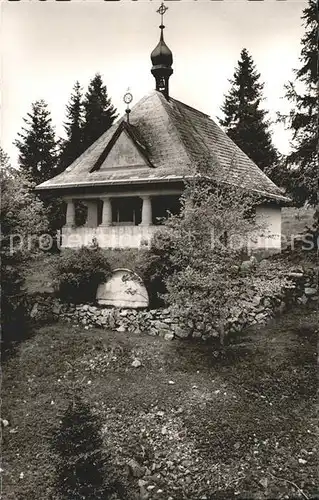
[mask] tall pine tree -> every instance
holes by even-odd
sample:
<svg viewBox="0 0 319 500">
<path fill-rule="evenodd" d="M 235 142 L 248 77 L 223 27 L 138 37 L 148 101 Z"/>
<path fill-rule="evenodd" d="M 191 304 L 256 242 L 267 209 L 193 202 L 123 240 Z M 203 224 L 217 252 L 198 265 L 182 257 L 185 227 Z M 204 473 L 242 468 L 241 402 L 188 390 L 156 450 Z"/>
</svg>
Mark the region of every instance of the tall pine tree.
<svg viewBox="0 0 319 500">
<path fill-rule="evenodd" d="M 27 114 L 27 118 L 23 118 L 26 126 L 22 128 L 22 132 L 18 134 L 19 138 L 14 142 L 19 151 L 19 163 L 21 168 L 33 185 L 36 185 L 49 179 L 57 175 L 60 171 L 58 160 L 58 143 L 55 138 L 55 134 L 50 113 L 47 104 L 43 99 L 32 103 L 32 112 Z M 64 208 L 62 200 L 51 194 L 40 195 L 47 211 L 49 222 L 49 229 L 52 235 L 55 236 L 56 230 L 60 229 L 64 222 Z"/>
<path fill-rule="evenodd" d="M 319 176 L 318 165 L 318 146 L 319 142 L 318 131 L 319 124 L 318 119 L 319 114 L 318 101 L 318 14 L 316 1 L 310 0 L 307 7 L 303 12 L 302 20 L 305 26 L 305 32 L 301 41 L 302 47 L 300 60 L 301 64 L 300 68 L 295 70 L 296 77 L 295 82 L 289 82 L 286 88 L 286 96 L 293 106 L 288 116 L 281 116 L 281 120 L 293 131 L 293 149 L 287 158 L 288 180 L 288 188 L 297 204 L 302 205 L 307 201 L 314 206 L 318 205 L 318 180 Z"/>
<path fill-rule="evenodd" d="M 38 184 L 52 177 L 58 173 L 57 164 L 58 153 L 57 150 L 57 142 L 55 138 L 55 133 L 52 125 L 52 121 L 48 107 L 44 100 L 38 100 L 32 104 L 32 110 L 24 120 L 26 126 L 22 128 L 22 132 L 18 134 L 19 138 L 14 142 L 19 151 L 19 162 L 20 166 L 28 176 L 31 181 Z"/>
<path fill-rule="evenodd" d="M 84 150 L 83 139 L 83 102 L 82 89 L 80 84 L 77 80 L 73 88 L 73 92 L 70 97 L 70 100 L 66 107 L 66 121 L 64 124 L 66 134 L 66 138 L 63 142 L 59 162 L 62 171 L 73 162 Z"/>
<path fill-rule="evenodd" d="M 257 165 L 262 170 L 268 174 L 274 167 L 278 160 L 278 154 L 272 143 L 271 134 L 269 130 L 270 123 L 267 119 L 267 112 L 260 107 L 263 100 L 262 90 L 264 85 L 260 81 L 260 75 L 257 71 L 252 58 L 246 49 L 241 50 L 241 57 L 235 70 L 233 78 L 230 82 L 232 87 L 229 92 L 225 97 L 224 103 L 221 109 L 224 114 L 224 118 L 220 120 L 221 125 L 225 128 L 227 134 Z"/>
<path fill-rule="evenodd" d="M 83 129 L 83 133 L 84 147 L 87 148 L 107 130 L 109 129 L 118 115 L 116 108 L 112 105 L 111 100 L 108 96 L 106 87 L 103 83 L 101 75 L 98 72 L 91 81 L 89 85 L 87 93 L 86 92 L 84 103 L 85 117 Z"/>
</svg>

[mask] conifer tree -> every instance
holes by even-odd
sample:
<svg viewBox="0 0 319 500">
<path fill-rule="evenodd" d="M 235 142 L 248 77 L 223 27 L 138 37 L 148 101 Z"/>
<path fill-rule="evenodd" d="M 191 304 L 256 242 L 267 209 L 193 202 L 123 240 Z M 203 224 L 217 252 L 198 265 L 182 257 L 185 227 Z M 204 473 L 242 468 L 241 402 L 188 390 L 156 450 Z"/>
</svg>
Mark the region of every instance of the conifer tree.
<svg viewBox="0 0 319 500">
<path fill-rule="evenodd" d="M 31 183 L 31 188 L 51 178 L 60 173 L 58 158 L 58 142 L 55 137 L 55 133 L 47 103 L 43 100 L 37 100 L 32 105 L 32 110 L 24 120 L 26 127 L 22 127 L 22 132 L 18 134 L 19 139 L 14 142 L 19 151 L 19 163 L 22 170 L 27 176 Z M 49 222 L 49 230 L 54 237 L 57 230 L 62 227 L 64 220 L 64 209 L 62 200 L 51 194 L 42 194 L 41 198 L 47 211 Z"/>
<path fill-rule="evenodd" d="M 271 134 L 269 130 L 270 123 L 267 119 L 267 112 L 260 107 L 263 100 L 262 90 L 264 85 L 260 81 L 260 75 L 257 71 L 252 58 L 246 49 L 241 50 L 241 57 L 235 70 L 233 78 L 230 82 L 231 88 L 229 92 L 225 97 L 224 103 L 221 109 L 224 114 L 224 118 L 220 120 L 221 125 L 225 128 L 227 135 L 256 163 L 259 168 L 267 173 L 272 170 L 278 159 L 278 154 L 272 143 Z"/>
<path fill-rule="evenodd" d="M 65 500 L 105 500 L 118 499 L 117 492 L 121 494 L 120 498 L 125 498 L 125 492 L 116 479 L 115 472 L 110 465 L 106 467 L 108 460 L 104 453 L 99 421 L 90 408 L 79 395 L 74 396 L 62 418 L 60 426 L 54 433 L 52 441 L 52 448 L 57 458 L 56 467 L 56 486 L 57 498 Z"/>
<path fill-rule="evenodd" d="M 82 89 L 80 83 L 76 80 L 69 102 L 66 107 L 66 116 L 67 120 L 64 124 L 66 135 L 66 140 L 63 141 L 59 164 L 60 163 L 61 170 L 64 170 L 68 166 L 79 156 L 80 156 L 84 149 L 83 142 L 83 102 Z"/>
<path fill-rule="evenodd" d="M 84 147 L 87 148 L 107 130 L 109 129 L 118 115 L 116 108 L 112 105 L 111 100 L 108 96 L 106 87 L 103 83 L 101 75 L 98 72 L 91 81 L 89 85 L 88 90 L 85 96 L 84 104 L 85 116 L 83 130 Z"/>
<path fill-rule="evenodd" d="M 26 127 L 22 127 L 22 132 L 18 134 L 18 139 L 14 142 L 19 151 L 19 162 L 20 166 L 28 176 L 31 181 L 38 184 L 52 177 L 58 173 L 57 164 L 57 143 L 51 117 L 47 104 L 44 100 L 37 100 L 32 105 L 32 110 L 24 120 Z"/>
<path fill-rule="evenodd" d="M 295 70 L 295 82 L 289 82 L 286 86 L 286 96 L 293 106 L 288 116 L 279 117 L 293 131 L 293 148 L 287 159 L 288 181 L 288 188 L 295 201 L 301 206 L 307 201 L 314 206 L 318 204 L 318 180 L 319 176 L 318 167 L 318 145 L 319 141 L 318 132 L 318 58 L 318 23 L 317 2 L 310 0 L 308 6 L 304 9 L 302 19 L 306 30 L 301 41 L 302 46 L 300 60 L 301 64 L 300 68 Z"/>
</svg>

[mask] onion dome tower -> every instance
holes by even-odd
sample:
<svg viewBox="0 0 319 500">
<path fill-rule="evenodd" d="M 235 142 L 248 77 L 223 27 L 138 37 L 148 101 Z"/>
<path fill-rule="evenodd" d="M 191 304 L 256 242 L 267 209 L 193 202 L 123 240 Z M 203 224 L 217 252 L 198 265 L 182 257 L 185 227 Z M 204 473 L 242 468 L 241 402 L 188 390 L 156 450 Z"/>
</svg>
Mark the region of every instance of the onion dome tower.
<svg viewBox="0 0 319 500">
<path fill-rule="evenodd" d="M 156 90 L 162 92 L 164 96 L 168 99 L 169 95 L 169 79 L 173 71 L 172 67 L 173 59 L 172 53 L 166 44 L 164 40 L 163 31 L 165 27 L 163 24 L 163 16 L 168 8 L 162 3 L 160 7 L 157 11 L 161 16 L 161 24 L 159 27 L 161 30 L 160 41 L 152 52 L 151 55 L 152 67 L 151 72 L 155 78 L 156 84 Z"/>
</svg>

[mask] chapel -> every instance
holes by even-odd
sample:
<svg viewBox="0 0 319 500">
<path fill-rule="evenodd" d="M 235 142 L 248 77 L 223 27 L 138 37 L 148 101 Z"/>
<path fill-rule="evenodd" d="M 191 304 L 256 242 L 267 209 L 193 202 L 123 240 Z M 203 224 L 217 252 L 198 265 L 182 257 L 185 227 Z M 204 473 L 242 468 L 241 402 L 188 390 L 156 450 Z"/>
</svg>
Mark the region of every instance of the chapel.
<svg viewBox="0 0 319 500">
<path fill-rule="evenodd" d="M 118 120 L 80 156 L 61 173 L 37 186 L 35 190 L 64 198 L 66 205 L 65 225 L 61 228 L 62 247 L 78 248 L 96 241 L 103 248 L 138 248 L 149 243 L 158 226 L 168 213 L 178 213 L 180 206 L 180 197 L 185 185 L 185 179 L 199 172 L 204 160 L 212 180 L 235 185 L 255 193 L 261 201 L 255 206 L 257 220 L 262 220 L 264 227 L 262 238 L 258 238 L 256 248 L 278 251 L 281 246 L 281 207 L 289 202 L 288 198 L 228 136 L 210 116 L 170 96 L 169 84 L 173 71 L 173 56 L 164 39 L 163 15 L 167 8 L 162 4 L 159 10 L 162 17 L 159 42 L 151 54 L 151 71 L 155 81 L 155 89 L 141 99 L 130 110 L 129 105 L 132 97 L 129 91 L 124 97 L 127 107 L 125 114 Z M 76 225 L 75 208 L 78 199 L 87 205 L 87 215 L 85 225 Z"/>
</svg>

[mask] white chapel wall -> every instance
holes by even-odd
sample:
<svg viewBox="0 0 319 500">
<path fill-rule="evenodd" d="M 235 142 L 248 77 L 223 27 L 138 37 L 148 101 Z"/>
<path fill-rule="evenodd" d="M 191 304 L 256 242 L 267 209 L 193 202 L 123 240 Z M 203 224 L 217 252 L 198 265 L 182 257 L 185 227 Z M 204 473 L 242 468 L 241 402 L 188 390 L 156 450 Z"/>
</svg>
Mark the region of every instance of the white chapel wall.
<svg viewBox="0 0 319 500">
<path fill-rule="evenodd" d="M 248 248 L 251 250 L 261 250 L 261 249 L 273 251 L 280 251 L 281 247 L 281 207 L 276 205 L 271 206 L 264 204 L 256 207 L 256 223 L 262 227 L 253 235 Z"/>
</svg>

